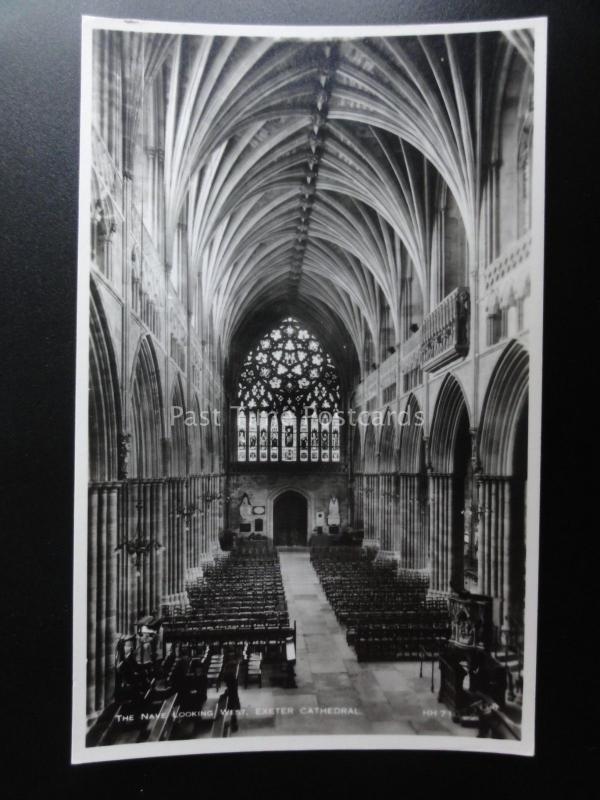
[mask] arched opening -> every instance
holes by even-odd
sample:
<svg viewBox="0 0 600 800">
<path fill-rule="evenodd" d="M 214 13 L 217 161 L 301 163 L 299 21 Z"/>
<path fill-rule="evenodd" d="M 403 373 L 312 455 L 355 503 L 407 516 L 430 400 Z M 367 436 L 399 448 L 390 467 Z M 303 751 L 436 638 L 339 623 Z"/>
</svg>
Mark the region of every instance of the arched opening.
<svg viewBox="0 0 600 800">
<path fill-rule="evenodd" d="M 399 531 L 401 564 L 408 568 L 424 569 L 427 565 L 427 504 L 428 492 L 423 433 L 423 414 L 414 395 L 410 395 L 400 419 L 399 466 L 398 487 Z"/>
<path fill-rule="evenodd" d="M 483 408 L 479 447 L 482 469 L 480 493 L 480 504 L 483 514 L 480 518 L 480 531 L 481 545 L 486 557 L 480 568 L 481 590 L 499 599 L 497 623 L 505 630 L 522 631 L 525 587 L 525 532 L 528 428 L 528 387 L 529 355 L 521 345 L 513 341 L 505 349 L 496 366 L 489 384 Z"/>
<path fill-rule="evenodd" d="M 118 379 L 113 347 L 99 296 L 93 282 L 91 288 L 89 373 L 89 465 L 90 479 L 98 481 L 118 479 L 118 441 L 121 425 Z"/>
<path fill-rule="evenodd" d="M 473 535 L 473 474 L 471 460 L 471 441 L 469 415 L 463 391 L 457 380 L 449 374 L 444 381 L 437 400 L 432 425 L 430 450 L 432 469 L 429 491 L 430 501 L 430 531 L 432 582 L 435 588 L 445 592 L 449 590 L 460 592 L 465 589 L 465 554 L 471 545 Z"/>
<path fill-rule="evenodd" d="M 122 618 L 116 587 L 118 531 L 116 521 L 122 499 L 121 488 L 116 480 L 127 477 L 127 447 L 125 438 L 120 438 L 122 421 L 120 404 L 118 375 L 111 337 L 97 287 L 92 282 L 90 300 L 89 377 L 89 480 L 87 534 L 89 558 L 88 569 L 87 613 L 88 617 L 87 664 L 88 693 L 87 704 L 89 713 L 103 707 L 112 696 L 112 675 L 104 670 L 104 666 L 111 657 L 118 623 Z"/>
<path fill-rule="evenodd" d="M 149 337 L 144 337 L 140 344 L 133 372 L 132 397 L 132 427 L 133 431 L 132 448 L 132 467 L 136 477 L 159 477 L 161 473 L 161 460 L 162 408 L 159 372 L 156 357 Z"/>
<path fill-rule="evenodd" d="M 307 542 L 308 511 L 306 498 L 301 494 L 293 490 L 288 490 L 277 497 L 273 504 L 273 539 L 275 546 L 306 546 Z"/>
<path fill-rule="evenodd" d="M 174 383 L 171 398 L 171 403 L 173 408 L 177 408 L 182 410 L 181 414 L 176 415 L 172 425 L 170 434 L 171 440 L 171 455 L 170 476 L 185 476 L 186 472 L 187 450 L 187 428 L 184 422 L 186 412 L 183 397 L 183 390 L 180 378 L 178 376 Z"/>
<path fill-rule="evenodd" d="M 515 341 L 511 341 L 504 350 L 495 368 L 489 384 L 482 412 L 480 431 L 480 454 L 483 472 L 488 475 L 507 476 L 513 474 L 516 442 L 515 436 L 521 414 L 528 401 L 528 383 L 529 357 L 527 351 Z"/>
</svg>

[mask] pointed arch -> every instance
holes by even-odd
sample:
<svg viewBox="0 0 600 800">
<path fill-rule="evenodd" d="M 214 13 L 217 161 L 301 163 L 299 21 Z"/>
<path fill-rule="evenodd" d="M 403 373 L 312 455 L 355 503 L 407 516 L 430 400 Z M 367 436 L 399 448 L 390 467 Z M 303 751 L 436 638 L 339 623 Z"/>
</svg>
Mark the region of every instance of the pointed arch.
<svg viewBox="0 0 600 800">
<path fill-rule="evenodd" d="M 92 280 L 90 298 L 89 390 L 89 480 L 97 481 L 116 480 L 118 476 L 118 454 L 119 436 L 122 428 L 118 373 L 112 341 L 98 290 Z"/>
<path fill-rule="evenodd" d="M 160 477 L 162 461 L 161 454 L 163 431 L 163 418 L 162 395 L 159 369 L 155 351 L 150 336 L 142 336 L 133 365 L 131 394 L 132 402 L 132 474 L 136 477 Z"/>
<path fill-rule="evenodd" d="M 434 472 L 446 474 L 452 474 L 454 466 L 454 452 L 457 436 L 461 428 L 465 426 L 470 427 L 470 420 L 468 408 L 464 392 L 458 380 L 449 373 L 444 380 L 437 399 L 432 422 L 430 442 L 430 459 Z"/>
<path fill-rule="evenodd" d="M 422 417 L 418 401 L 414 395 L 410 393 L 404 410 L 401 415 L 401 425 L 399 433 L 398 520 L 398 536 L 397 547 L 400 553 L 402 565 L 408 568 L 423 569 L 427 567 L 428 557 L 427 505 L 428 495 L 428 481 L 425 465 L 425 450 L 422 424 L 418 424 Z"/>
<path fill-rule="evenodd" d="M 400 430 L 399 439 L 399 471 L 408 474 L 417 474 L 422 471 L 424 464 L 424 452 L 423 427 L 419 424 L 422 414 L 419 404 L 414 394 L 411 394 L 408 399 L 402 417 L 403 423 Z"/>
<path fill-rule="evenodd" d="M 528 401 L 529 355 L 522 345 L 513 340 L 505 349 L 496 365 L 488 386 L 483 406 L 479 440 L 480 459 L 485 474 L 511 476 L 514 468 L 514 454 L 518 423 Z"/>
<path fill-rule="evenodd" d="M 182 409 L 182 414 L 172 415 L 175 417 L 170 431 L 171 445 L 171 452 L 170 475 L 176 477 L 185 476 L 186 472 L 187 456 L 187 427 L 184 422 L 187 410 L 185 406 L 183 388 L 180 376 L 178 374 L 174 380 L 171 395 L 171 406 Z"/>
</svg>

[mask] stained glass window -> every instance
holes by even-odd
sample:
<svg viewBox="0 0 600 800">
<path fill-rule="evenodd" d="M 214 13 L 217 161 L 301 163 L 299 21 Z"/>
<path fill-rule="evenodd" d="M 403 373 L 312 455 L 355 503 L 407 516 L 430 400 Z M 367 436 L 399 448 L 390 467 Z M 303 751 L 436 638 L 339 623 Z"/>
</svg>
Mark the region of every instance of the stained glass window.
<svg viewBox="0 0 600 800">
<path fill-rule="evenodd" d="M 250 411 L 248 418 L 249 422 L 248 427 L 248 442 L 249 446 L 248 451 L 249 454 L 248 461 L 257 461 L 257 427 L 256 412 Z"/>
<path fill-rule="evenodd" d="M 282 461 L 296 461 L 296 438 L 297 416 L 290 410 L 286 410 L 282 416 L 283 440 L 282 445 Z"/>
<path fill-rule="evenodd" d="M 340 417 L 338 413 L 334 412 L 331 425 L 331 460 L 334 462 L 340 462 Z"/>
<path fill-rule="evenodd" d="M 316 414 L 313 414 L 308 417 L 310 429 L 310 457 L 311 461 L 319 461 L 319 426 L 318 419 Z"/>
<path fill-rule="evenodd" d="M 274 462 L 279 461 L 279 428 L 277 414 L 270 414 L 270 460 Z"/>
<path fill-rule="evenodd" d="M 238 401 L 237 436 L 239 461 L 339 461 L 339 423 L 340 389 L 338 376 L 332 360 L 315 337 L 294 318 L 288 317 L 277 327 L 261 338 L 245 359 L 238 380 Z M 319 421 L 320 414 L 325 421 L 324 427 Z M 335 433 L 337 445 L 332 444 Z"/>
<path fill-rule="evenodd" d="M 308 461 L 308 422 L 307 417 L 304 413 L 300 419 L 300 437 L 299 441 L 300 461 Z"/>
<path fill-rule="evenodd" d="M 246 461 L 246 447 L 247 443 L 246 426 L 246 415 L 241 411 L 238 413 L 237 426 L 238 461 Z"/>
<path fill-rule="evenodd" d="M 327 412 L 325 412 L 320 415 L 321 449 L 321 460 L 325 462 L 330 460 L 330 433 L 331 415 Z"/>
<path fill-rule="evenodd" d="M 268 461 L 268 415 L 266 411 L 261 411 L 259 418 L 259 443 L 260 461 Z"/>
</svg>

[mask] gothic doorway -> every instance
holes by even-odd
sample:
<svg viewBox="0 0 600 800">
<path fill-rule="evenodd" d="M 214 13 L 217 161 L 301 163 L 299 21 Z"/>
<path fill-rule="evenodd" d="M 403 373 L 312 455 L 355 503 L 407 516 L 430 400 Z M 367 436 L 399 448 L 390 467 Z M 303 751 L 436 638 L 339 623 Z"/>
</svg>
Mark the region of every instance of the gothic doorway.
<svg viewBox="0 0 600 800">
<path fill-rule="evenodd" d="M 273 506 L 273 533 L 275 546 L 307 546 L 307 499 L 297 491 L 289 490 L 278 496 L 275 500 Z"/>
</svg>

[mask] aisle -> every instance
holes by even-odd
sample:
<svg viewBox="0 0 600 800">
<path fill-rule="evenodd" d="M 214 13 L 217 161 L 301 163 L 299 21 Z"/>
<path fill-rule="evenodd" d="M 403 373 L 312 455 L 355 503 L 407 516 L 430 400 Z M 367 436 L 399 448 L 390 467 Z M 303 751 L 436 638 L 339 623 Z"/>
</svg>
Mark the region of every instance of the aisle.
<svg viewBox="0 0 600 800">
<path fill-rule="evenodd" d="M 358 663 L 354 651 L 346 644 L 344 630 L 337 621 L 310 562 L 308 551 L 280 551 L 282 576 L 291 621 L 297 620 L 297 689 L 271 687 L 240 689 L 240 698 L 243 712 L 236 736 L 262 735 L 349 734 L 436 734 L 474 736 L 476 731 L 453 724 L 447 708 L 437 702 L 436 695 L 430 691 L 430 673 L 419 679 L 419 665 L 414 662 L 376 663 Z"/>
</svg>

